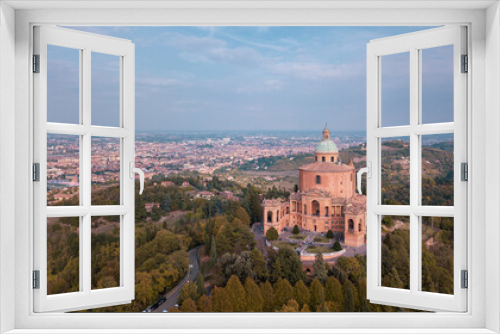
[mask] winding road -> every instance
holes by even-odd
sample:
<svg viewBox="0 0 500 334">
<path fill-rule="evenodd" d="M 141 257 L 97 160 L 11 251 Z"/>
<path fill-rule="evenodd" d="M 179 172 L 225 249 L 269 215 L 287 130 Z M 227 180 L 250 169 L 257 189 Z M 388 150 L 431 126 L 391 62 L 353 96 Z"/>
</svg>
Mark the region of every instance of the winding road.
<svg viewBox="0 0 500 334">
<path fill-rule="evenodd" d="M 151 312 L 162 312 L 178 304 L 178 299 L 181 291 L 185 284 L 191 281 L 196 281 L 199 271 L 199 260 L 198 251 L 200 246 L 197 247 L 189 251 L 189 269 L 188 273 L 180 283 L 171 290 L 165 295 L 166 301 L 164 302 Z"/>
</svg>

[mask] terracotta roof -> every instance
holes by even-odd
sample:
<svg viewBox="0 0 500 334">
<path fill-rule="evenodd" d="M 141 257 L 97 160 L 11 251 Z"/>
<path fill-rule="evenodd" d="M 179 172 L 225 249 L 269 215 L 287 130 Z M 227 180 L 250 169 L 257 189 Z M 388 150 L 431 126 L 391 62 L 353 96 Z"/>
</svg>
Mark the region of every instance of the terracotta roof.
<svg viewBox="0 0 500 334">
<path fill-rule="evenodd" d="M 354 170 L 354 166 L 347 165 L 328 162 L 317 162 L 302 166 L 298 169 L 300 170 L 310 171 L 327 172 L 338 172 Z"/>
</svg>

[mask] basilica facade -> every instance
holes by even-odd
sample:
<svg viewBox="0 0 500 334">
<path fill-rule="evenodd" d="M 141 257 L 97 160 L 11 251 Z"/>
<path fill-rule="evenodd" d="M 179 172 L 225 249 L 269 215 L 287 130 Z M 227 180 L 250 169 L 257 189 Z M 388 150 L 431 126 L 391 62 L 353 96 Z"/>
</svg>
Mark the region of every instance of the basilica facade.
<svg viewBox="0 0 500 334">
<path fill-rule="evenodd" d="M 297 192 L 291 194 L 288 200 L 278 199 L 263 200 L 264 216 L 264 232 L 273 227 L 280 233 L 286 228 L 290 230 L 296 225 L 303 230 L 321 232 L 325 233 L 329 230 L 342 234 L 345 245 L 357 247 L 365 243 L 366 229 L 366 195 L 356 194 L 356 171 L 352 160 L 347 164 L 342 163 L 339 158 L 339 152 L 337 147 L 330 137 L 330 131 L 325 127 L 322 140 L 315 146 L 315 162 L 299 167 L 299 188 Z"/>
</svg>

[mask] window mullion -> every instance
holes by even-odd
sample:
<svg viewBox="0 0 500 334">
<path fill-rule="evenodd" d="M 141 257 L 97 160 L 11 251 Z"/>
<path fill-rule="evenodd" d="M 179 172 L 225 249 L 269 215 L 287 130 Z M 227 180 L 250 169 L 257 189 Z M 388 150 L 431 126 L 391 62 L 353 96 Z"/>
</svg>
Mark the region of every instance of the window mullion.
<svg viewBox="0 0 500 334">
<path fill-rule="evenodd" d="M 83 291 L 90 293 L 91 289 L 91 217 L 90 213 L 91 197 L 91 134 L 90 131 L 82 136 L 82 146 L 81 175 L 82 203 L 84 207 L 89 208 L 89 211 L 83 216 L 82 221 L 83 226 L 80 231 L 81 243 L 81 275 Z M 82 123 L 85 128 L 90 128 L 91 124 L 91 50 L 87 48 L 83 50 L 82 70 L 81 68 L 82 91 L 81 95 L 82 105 Z"/>
<path fill-rule="evenodd" d="M 411 130 L 410 135 L 410 207 L 411 211 L 410 218 L 410 292 L 415 293 L 420 290 L 419 279 L 420 267 L 419 240 L 418 236 L 419 226 L 419 217 L 412 211 L 419 205 L 420 182 L 419 171 L 420 162 L 419 151 L 420 141 L 419 136 L 414 132 L 419 123 L 419 102 L 420 98 L 419 61 L 419 53 L 418 49 L 412 48 L 410 51 L 410 126 Z"/>
</svg>

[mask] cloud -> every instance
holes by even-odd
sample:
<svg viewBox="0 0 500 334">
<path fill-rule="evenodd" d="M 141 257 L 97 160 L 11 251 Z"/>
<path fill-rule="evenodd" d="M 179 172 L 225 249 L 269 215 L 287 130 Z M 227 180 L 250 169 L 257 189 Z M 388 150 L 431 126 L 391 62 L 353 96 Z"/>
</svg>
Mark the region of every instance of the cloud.
<svg viewBox="0 0 500 334">
<path fill-rule="evenodd" d="M 315 62 L 304 63 L 298 62 L 284 62 L 280 63 L 277 63 L 270 66 L 270 70 L 275 73 L 283 75 L 288 75 L 303 79 L 314 80 L 328 78 L 345 77 L 343 76 L 353 75 L 353 73 L 358 72 L 355 68 L 354 64 L 346 64 L 338 65 Z"/>
<path fill-rule="evenodd" d="M 253 83 L 251 84 L 238 87 L 236 91 L 239 93 L 249 94 L 266 92 L 279 91 L 283 89 L 284 85 L 282 81 L 274 79 L 270 79 L 260 83 Z"/>
<path fill-rule="evenodd" d="M 189 86 L 189 83 L 174 78 L 156 77 L 137 77 L 136 79 L 136 83 L 137 83 L 150 86 Z"/>
<path fill-rule="evenodd" d="M 278 51 L 286 51 L 287 49 L 286 47 L 280 46 L 273 44 L 256 43 L 230 34 L 223 33 L 221 35 L 230 39 L 237 42 L 256 47 L 273 50 Z"/>
</svg>

